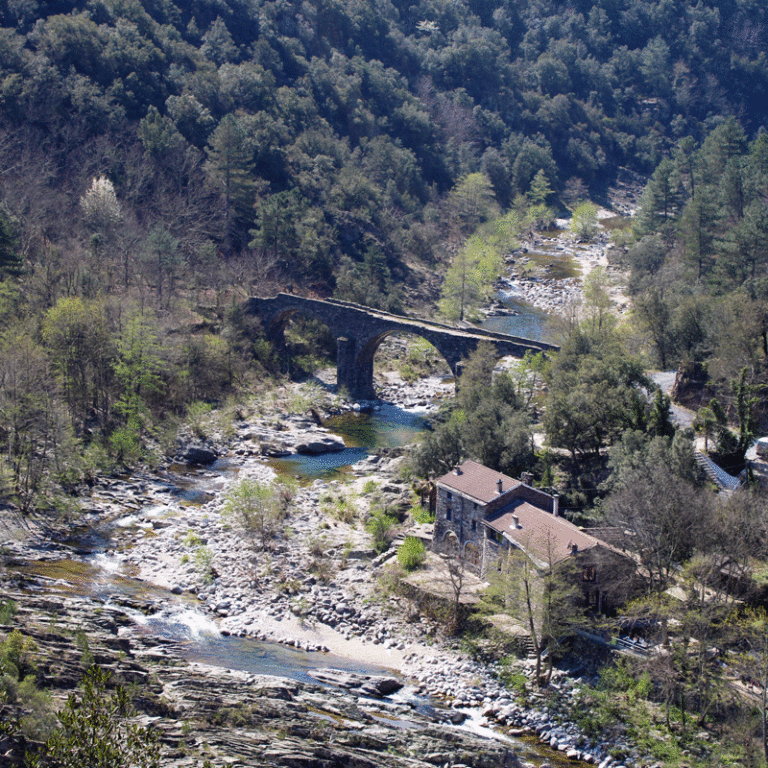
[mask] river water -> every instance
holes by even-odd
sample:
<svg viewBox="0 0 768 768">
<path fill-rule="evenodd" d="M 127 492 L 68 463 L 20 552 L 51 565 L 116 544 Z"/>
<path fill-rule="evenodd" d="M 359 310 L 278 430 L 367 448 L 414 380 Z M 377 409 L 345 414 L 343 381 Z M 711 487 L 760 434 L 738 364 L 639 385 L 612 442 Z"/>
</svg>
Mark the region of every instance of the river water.
<svg viewBox="0 0 768 768">
<path fill-rule="evenodd" d="M 371 674 L 382 673 L 382 668 L 323 653 L 307 653 L 284 645 L 222 635 L 213 620 L 200 610 L 194 596 L 178 596 L 134 578 L 117 556 L 104 554 L 107 547 L 114 544 L 114 539 L 130 533 L 133 522 L 128 516 L 110 530 L 89 529 L 76 546 L 80 554 L 90 548 L 91 555 L 71 559 L 18 563 L 13 569 L 42 582 L 46 592 L 81 595 L 106 603 L 116 603 L 134 619 L 137 630 L 165 640 L 185 659 L 254 673 L 281 676 L 302 681 L 314 681 L 309 674 L 314 668 L 329 667 Z M 350 413 L 327 420 L 326 426 L 344 439 L 347 448 L 341 452 L 316 456 L 296 456 L 269 462 L 277 471 L 309 480 L 342 476 L 349 466 L 379 448 L 394 448 L 413 442 L 424 429 L 426 417 L 424 412 L 403 409 L 385 402 L 368 413 Z M 513 302 L 514 316 L 490 319 L 485 327 L 535 339 L 545 338 L 546 314 L 526 305 Z M 179 496 L 187 503 L 200 503 L 211 497 L 205 483 L 188 474 L 179 476 Z M 527 740 L 524 757 L 536 764 L 575 765 L 532 739 Z M 466 726 L 492 737 L 499 735 L 477 723 L 477 713 L 471 713 Z M 223 463 L 217 471 L 226 473 L 232 469 Z M 410 695 L 406 687 L 401 695 L 407 700 Z M 142 609 L 129 607 L 135 601 Z M 422 708 L 425 702 L 415 702 Z"/>
<path fill-rule="evenodd" d="M 288 457 L 270 460 L 269 464 L 279 473 L 295 477 L 303 480 L 330 479 L 343 476 L 351 465 L 363 459 L 380 448 L 397 448 L 414 442 L 425 429 L 426 413 L 422 410 L 407 410 L 390 403 L 382 403 L 367 412 L 350 412 L 328 418 L 323 425 L 342 438 L 347 447 L 342 451 L 317 455 L 306 455 L 296 454 Z"/>
<path fill-rule="evenodd" d="M 282 644 L 259 641 L 249 638 L 222 635 L 214 621 L 200 610 L 193 596 L 179 596 L 134 578 L 126 572 L 120 559 L 112 555 L 96 553 L 85 558 L 15 563 L 11 569 L 37 583 L 32 591 L 44 591 L 46 595 L 58 594 L 91 597 L 95 602 L 119 606 L 136 624 L 129 632 L 139 632 L 165 641 L 172 652 L 187 660 L 262 675 L 271 675 L 314 684 L 319 683 L 310 674 L 313 670 L 328 667 L 371 675 L 390 673 L 386 668 L 326 653 L 308 653 Z M 485 737 L 506 741 L 518 747 L 520 756 L 535 766 L 551 765 L 555 768 L 578 768 L 587 764 L 569 760 L 562 754 L 538 742 L 535 737 L 510 738 L 488 727 L 478 710 L 462 710 L 468 717 L 461 727 Z M 412 686 L 407 685 L 389 698 L 394 701 L 408 704 L 422 714 L 447 722 L 449 714 L 444 705 L 416 696 Z M 401 722 L 390 723 L 403 728 L 422 727 L 405 716 Z M 142 608 L 130 606 L 134 602 Z M 110 537 L 104 532 L 103 540 Z"/>
</svg>

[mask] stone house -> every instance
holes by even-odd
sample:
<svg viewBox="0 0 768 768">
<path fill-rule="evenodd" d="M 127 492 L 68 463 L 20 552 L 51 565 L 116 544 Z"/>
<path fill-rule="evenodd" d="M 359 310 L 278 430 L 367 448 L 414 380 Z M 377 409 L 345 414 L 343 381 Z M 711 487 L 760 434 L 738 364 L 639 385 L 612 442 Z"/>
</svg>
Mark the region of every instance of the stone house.
<svg viewBox="0 0 768 768">
<path fill-rule="evenodd" d="M 559 497 L 533 487 L 529 482 L 513 479 L 469 459 L 436 481 L 435 523 L 433 545 L 438 552 L 458 548 L 468 568 L 483 577 L 499 565 L 503 554 L 513 547 L 523 551 L 540 572 L 567 564 L 569 573 L 576 574 L 587 605 L 601 614 L 624 602 L 633 590 L 636 566 L 632 558 L 619 549 L 596 538 L 559 515 Z"/>
</svg>

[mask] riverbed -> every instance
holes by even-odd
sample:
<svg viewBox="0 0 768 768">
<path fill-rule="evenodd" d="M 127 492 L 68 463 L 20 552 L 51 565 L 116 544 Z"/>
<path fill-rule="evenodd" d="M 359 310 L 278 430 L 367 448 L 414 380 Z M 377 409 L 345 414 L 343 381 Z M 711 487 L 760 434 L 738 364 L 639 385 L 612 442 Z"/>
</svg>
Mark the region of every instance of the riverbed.
<svg viewBox="0 0 768 768">
<path fill-rule="evenodd" d="M 39 553 L 54 562 L 18 563 L 17 571 L 42 584 L 45 593 L 87 597 L 94 605 L 117 606 L 132 618 L 132 626 L 120 629 L 124 638 L 156 639 L 184 659 L 250 674 L 277 674 L 305 681 L 315 664 L 358 670 L 395 669 L 417 682 L 414 697 L 439 696 L 465 710 L 474 729 L 488 727 L 481 713 L 492 703 L 510 699 L 485 668 L 441 644 L 439 628 L 412 613 L 407 601 L 379 592 L 367 535 L 360 523 L 372 503 L 409 504 L 409 489 L 397 480 L 400 459 L 377 458 L 376 450 L 409 442 L 421 431 L 428 409 L 403 409 L 387 404 L 366 415 L 344 415 L 338 424 L 326 421 L 325 428 L 344 438 L 346 450 L 320 457 L 263 460 L 254 446 L 254 435 L 271 433 L 274 416 L 240 423 L 226 459 L 210 469 L 189 472 L 177 466 L 162 476 L 109 480 L 94 489 L 86 517 L 89 524 L 63 549 L 48 545 Z M 268 482 L 277 472 L 301 477 L 303 484 L 293 498 L 285 535 L 263 552 L 222 517 L 222 496 L 237 478 L 247 476 Z M 515 317 L 529 324 L 527 328 L 506 326 L 505 331 L 536 338 L 545 333 L 546 313 L 521 306 Z M 525 747 L 525 759 L 535 764 L 566 762 L 561 751 Z M 566 738 L 545 715 L 535 728 Z M 575 752 L 596 762 L 602 748 L 597 745 Z M 312 570 L 317 559 L 326 572 L 315 575 Z M 327 647 L 338 655 L 304 649 Z M 287 419 L 279 430 L 295 429 Z M 198 561 L 206 560 L 207 574 Z"/>
</svg>

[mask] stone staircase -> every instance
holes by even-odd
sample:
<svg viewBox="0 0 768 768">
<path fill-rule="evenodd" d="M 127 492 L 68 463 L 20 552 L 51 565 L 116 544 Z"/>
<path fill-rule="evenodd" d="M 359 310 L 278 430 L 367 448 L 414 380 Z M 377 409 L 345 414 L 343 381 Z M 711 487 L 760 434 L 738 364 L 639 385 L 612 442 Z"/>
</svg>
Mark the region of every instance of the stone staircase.
<svg viewBox="0 0 768 768">
<path fill-rule="evenodd" d="M 731 475 L 726 472 L 707 456 L 699 451 L 694 451 L 694 457 L 697 463 L 704 471 L 709 479 L 713 481 L 722 491 L 731 492 L 737 489 L 741 484 L 740 479 Z"/>
</svg>

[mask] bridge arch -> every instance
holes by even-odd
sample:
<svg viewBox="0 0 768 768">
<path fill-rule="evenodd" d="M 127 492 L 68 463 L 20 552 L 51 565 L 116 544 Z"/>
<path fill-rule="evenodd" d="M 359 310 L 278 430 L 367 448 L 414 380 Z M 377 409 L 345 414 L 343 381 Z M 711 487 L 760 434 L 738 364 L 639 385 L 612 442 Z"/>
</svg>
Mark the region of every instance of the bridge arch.
<svg viewBox="0 0 768 768">
<path fill-rule="evenodd" d="M 318 341 L 323 352 L 329 351 L 333 343 L 337 343 L 337 339 L 333 329 L 322 315 L 312 311 L 312 307 L 295 306 L 280 311 L 270 318 L 264 329 L 266 336 L 274 344 L 279 356 L 284 353 L 286 358 L 282 361 L 286 370 L 291 371 L 291 359 L 289 353 L 289 345 L 285 334 L 293 320 L 299 323 L 310 321 L 318 324 L 317 334 L 314 338 Z M 332 336 L 333 342 L 328 338 Z"/>
<path fill-rule="evenodd" d="M 373 381 L 374 361 L 376 353 L 383 342 L 389 337 L 395 334 L 406 334 L 420 338 L 430 343 L 436 350 L 446 363 L 455 377 L 458 376 L 458 364 L 452 360 L 451 356 L 446 354 L 428 338 L 426 334 L 421 333 L 417 330 L 411 330 L 392 328 L 379 333 L 367 340 L 357 354 L 356 364 L 361 370 L 366 372 L 370 370 L 370 377 L 371 389 L 373 386 Z"/>
<path fill-rule="evenodd" d="M 343 301 L 313 299 L 285 294 L 280 294 L 272 298 L 251 298 L 242 305 L 244 312 L 258 315 L 269 339 L 279 344 L 284 343 L 284 332 L 288 322 L 295 314 L 303 314 L 314 318 L 328 326 L 336 340 L 337 354 L 337 386 L 346 388 L 352 397 L 372 400 L 376 396 L 373 385 L 373 362 L 375 353 L 385 338 L 395 332 L 404 332 L 418 336 L 431 343 L 445 360 L 456 376 L 460 374 L 459 363 L 470 355 L 481 341 L 487 341 L 494 346 L 499 357 L 510 355 L 521 357 L 529 350 L 536 352 L 558 349 L 554 345 L 479 329 L 460 329 L 425 320 L 400 316 Z"/>
</svg>

